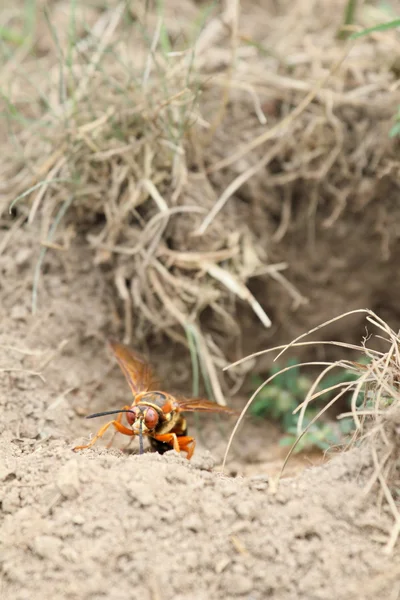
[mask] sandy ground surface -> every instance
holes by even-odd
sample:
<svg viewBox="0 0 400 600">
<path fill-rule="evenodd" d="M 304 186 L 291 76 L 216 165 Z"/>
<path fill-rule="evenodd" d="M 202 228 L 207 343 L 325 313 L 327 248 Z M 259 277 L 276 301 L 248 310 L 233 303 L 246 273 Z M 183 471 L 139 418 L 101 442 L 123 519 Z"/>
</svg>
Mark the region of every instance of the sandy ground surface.
<svg viewBox="0 0 400 600">
<path fill-rule="evenodd" d="M 137 159 L 144 172 L 113 151 L 120 146 L 119 131 L 126 131 L 126 141 L 147 139 L 148 120 L 136 122 L 137 102 L 130 89 L 128 113 L 119 90 L 111 96 L 109 81 L 126 81 L 121 52 L 140 58 L 135 39 L 122 27 L 109 36 L 116 54 L 108 53 L 80 106 L 76 140 L 52 114 L 63 114 L 59 54 L 70 32 L 69 2 L 48 2 L 49 18 L 40 17 L 32 56 L 8 41 L 9 58 L 2 85 L 12 99 L 10 117 L 50 118 L 55 127 L 29 134 L 23 119 L 12 137 L 4 137 L 6 118 L 0 122 L 3 157 L 0 214 L 0 600 L 225 600 L 345 600 L 400 600 L 399 543 L 390 556 L 384 552 L 394 524 L 379 489 L 369 486 L 374 469 L 369 446 L 335 457 L 324 465 L 319 454 L 295 457 L 277 489 L 276 480 L 285 452 L 278 444 L 280 433 L 271 425 L 246 420 L 235 438 L 224 475 L 220 468 L 233 419 L 189 419 L 190 431 L 199 441 L 192 462 L 174 453 L 137 455 L 137 446 L 118 436 L 111 450 L 101 443 L 77 455 L 71 448 L 90 439 L 102 422 L 83 419 L 88 413 L 119 408 L 131 400 L 127 385 L 105 344 L 109 337 L 121 339 L 124 332 L 123 299 L 115 279 L 132 288 L 138 266 L 131 255 L 109 256 L 95 242 L 135 246 L 143 228 L 128 218 L 126 192 L 134 188 L 138 178 L 153 176 L 168 200 L 182 184 L 180 177 L 170 188 L 171 162 L 164 163 L 165 133 L 154 130 L 157 143 Z M 335 0 L 335 11 L 316 11 L 317 2 L 261 2 L 241 3 L 237 68 L 232 81 L 228 109 L 210 150 L 205 142 L 188 144 L 193 157 L 182 166 L 183 182 L 188 174 L 190 184 L 181 202 L 202 204 L 208 210 L 239 174 L 251 172 L 256 162 L 271 153 L 269 161 L 228 201 L 208 238 L 188 238 L 194 229 L 186 215 L 174 218 L 167 235 L 175 250 L 230 249 L 243 233 L 243 248 L 237 246 L 236 267 L 249 273 L 268 255 L 268 265 L 288 263 L 288 280 L 252 278 L 248 287 L 270 315 L 274 327 L 265 331 L 247 305 L 236 308 L 219 334 L 220 345 L 235 351 L 229 360 L 284 342 L 345 311 L 369 307 L 398 329 L 400 280 L 392 275 L 398 271 L 398 147 L 388 136 L 399 102 L 395 84 L 398 43 L 386 33 L 357 48 L 323 93 L 299 116 L 287 137 L 279 135 L 229 167 L 203 177 L 201 172 L 265 132 L 253 98 L 257 98 L 271 128 L 293 111 L 342 54 L 342 47 L 332 47 L 346 2 Z M 222 87 L 218 80 L 232 60 L 230 28 L 233 2 L 222 9 L 224 21 L 211 22 L 201 68 L 202 114 L 213 127 L 220 112 Z M 133 333 L 143 341 L 168 391 L 188 392 L 188 353 L 162 342 L 161 328 L 148 326 L 134 314 Z M 203 2 L 166 2 L 166 27 L 172 41 L 187 34 Z M 8 215 L 9 203 L 38 180 L 64 177 L 73 187 L 58 185 L 31 200 L 40 210 L 30 227 L 20 225 L 35 210 L 25 200 L 18 201 L 13 220 Z M 364 314 L 316 334 L 358 344 L 365 333 Z M 114 22 L 116 2 L 108 2 L 110 12 L 88 7 L 77 41 L 95 24 Z M 48 238 L 79 179 L 79 191 L 42 264 L 40 241 Z M 4 12 L 4 31 L 20 31 L 18 10 L 31 4 L 18 1 Z M 171 113 L 158 84 L 154 88 L 154 118 Z M 116 110 L 115 129 L 96 130 L 110 107 Z M 97 45 L 87 54 L 76 53 L 77 67 L 97 61 Z M 138 216 L 148 224 L 157 207 L 146 200 Z M 244 335 L 239 351 L 229 336 L 237 320 Z M 81 85 L 68 65 L 66 85 Z M 222 327 L 217 313 L 214 324 L 205 314 L 205 329 Z M 31 315 L 32 290 L 38 289 L 37 314 Z M 155 12 L 147 21 L 153 32 L 159 19 Z M 221 307 L 230 306 L 231 295 L 221 294 Z M 81 129 L 94 134 L 82 145 Z M 259 362 L 264 370 L 270 368 L 270 355 Z M 132 8 L 127 24 L 140 18 Z M 175 90 L 187 85 L 185 71 Z M 59 164 L 57 156 L 64 146 L 68 151 Z M 50 97 L 50 114 L 42 100 Z M 142 58 L 147 56 L 147 45 L 141 45 Z M 243 407 L 243 397 L 233 403 Z"/>
<path fill-rule="evenodd" d="M 0 407 L 0 522 L 0 598 L 7 600 L 95 600 L 103 598 L 114 600 L 225 599 L 229 598 L 293 600 L 400 598 L 399 552 L 389 557 L 383 551 L 393 523 L 385 509 L 377 510 L 376 494 L 364 492 L 372 468 L 368 450 L 355 450 L 318 467 L 321 457 L 297 458 L 277 490 L 273 478 L 281 465 L 282 453 L 276 446 L 277 433 L 272 427 L 246 422 L 235 441 L 224 476 L 218 471 L 232 421 L 202 420 L 199 445 L 191 462 L 173 452 L 164 455 L 121 452 L 127 440 L 118 438 L 110 451 L 101 444 L 78 455 L 71 448 L 96 432 L 99 423 L 82 418 L 89 412 L 125 405 L 128 391 L 125 381 L 105 346 L 112 304 L 83 249 L 77 245 L 69 254 L 68 262 L 49 263 L 43 281 L 46 296 L 37 315 L 30 315 L 32 267 L 30 236 L 19 230 L 14 237 L 15 258 L 0 257 L 2 277 L 0 309 Z"/>
</svg>

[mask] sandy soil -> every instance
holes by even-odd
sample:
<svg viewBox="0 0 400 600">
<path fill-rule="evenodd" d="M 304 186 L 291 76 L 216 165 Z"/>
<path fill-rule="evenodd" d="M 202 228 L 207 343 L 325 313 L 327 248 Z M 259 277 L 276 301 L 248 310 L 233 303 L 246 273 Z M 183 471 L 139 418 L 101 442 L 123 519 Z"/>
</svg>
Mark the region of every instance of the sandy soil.
<svg viewBox="0 0 400 600">
<path fill-rule="evenodd" d="M 400 599 L 400 541 L 391 555 L 384 553 L 394 522 L 378 487 L 369 486 L 374 469 L 369 445 L 324 461 L 318 453 L 295 457 L 279 487 L 275 483 L 285 452 L 279 445 L 280 432 L 271 425 L 246 420 L 235 438 L 225 473 L 221 473 L 222 460 L 233 419 L 189 419 L 190 430 L 199 442 L 192 462 L 174 453 L 137 455 L 137 447 L 118 436 L 109 451 L 103 443 L 76 455 L 71 448 L 93 436 L 102 421 L 85 421 L 87 413 L 119 408 L 131 400 L 127 384 L 106 346 L 107 338 L 124 336 L 124 299 L 116 283 L 116 273 L 127 289 L 135 285 L 137 265 L 131 254 L 116 255 L 96 247 L 96 240 L 133 247 L 158 208 L 150 202 L 138 205 L 140 224 L 130 221 L 126 194 L 138 180 L 155 174 L 160 193 L 181 203 L 201 203 L 208 210 L 239 174 L 251 172 L 256 162 L 273 150 L 270 161 L 231 197 L 204 239 L 188 236 L 194 229 L 186 214 L 173 220 L 163 238 L 177 251 L 230 249 L 243 234 L 233 266 L 250 277 L 261 258 L 268 266 L 285 262 L 287 279 L 262 274 L 250 278 L 247 285 L 271 318 L 274 327 L 264 330 L 248 305 L 236 303 L 223 287 L 219 299 L 229 318 L 227 322 L 203 307 L 204 332 L 213 331 L 228 361 L 284 342 L 345 311 L 369 307 L 398 330 L 400 281 L 396 276 L 400 249 L 398 187 L 398 142 L 387 137 L 400 101 L 395 80 L 398 43 L 386 33 L 361 46 L 295 122 L 288 136 L 278 135 L 225 169 L 208 169 L 266 131 L 255 111 L 254 92 L 272 128 L 294 110 L 343 53 L 333 43 L 346 2 L 335 0 L 335 11 L 315 11 L 316 2 L 241 2 L 239 53 L 226 113 L 211 144 L 188 142 L 188 161 L 182 165 L 182 182 L 161 152 L 169 138 L 155 128 L 155 147 L 136 158 L 143 172 L 115 152 L 121 127 L 128 141 L 141 140 L 153 118 L 136 119 L 137 102 L 129 87 L 129 112 L 109 82 L 126 81 L 123 62 L 107 52 L 73 128 L 50 118 L 55 127 L 30 134 L 23 119 L 8 139 L 4 119 L 0 123 L 4 162 L 0 202 L 0 600 L 265 600 L 353 600 Z M 3 87 L 10 95 L 10 124 L 16 108 L 28 120 L 46 117 L 48 96 L 52 113 L 63 115 L 59 56 L 70 32 L 69 2 L 48 2 L 49 20 L 41 13 L 33 55 L 9 44 Z M 221 107 L 221 79 L 232 59 L 230 27 L 232 2 L 221 8 L 225 21 L 211 23 L 201 70 L 202 100 L 200 113 L 214 126 Z M 133 310 L 132 332 L 150 356 L 168 391 L 188 392 L 190 355 L 165 337 L 165 330 Z M 199 16 L 197 1 L 165 2 L 167 30 L 171 40 L 185 36 Z M 316 337 L 359 343 L 365 332 L 364 314 L 317 332 Z M 7 215 L 10 202 L 42 178 L 70 181 L 17 203 L 13 216 Z M 121 22 L 110 47 L 141 59 L 134 39 Z M 96 23 L 104 26 L 102 5 L 85 7 L 78 40 Z M 18 9 L 29 5 L 18 0 L 4 14 L 4 31 L 19 31 Z M 79 190 L 53 240 L 49 234 L 79 179 Z M 97 130 L 110 106 L 120 118 L 111 129 Z M 171 109 L 163 94 L 155 102 L 154 123 Z M 392 430 L 393 455 L 399 461 L 399 414 Z M 86 56 L 79 48 L 76 67 L 96 59 L 96 47 Z M 32 213 L 31 199 L 42 207 L 30 227 L 21 225 Z M 140 21 L 140 3 L 133 3 L 127 23 Z M 43 238 L 56 243 L 40 265 Z M 31 314 L 32 288 L 38 289 L 37 314 Z M 270 368 L 270 354 L 256 365 L 260 371 Z M 188 174 L 189 184 L 181 198 L 175 194 Z M 159 18 L 155 11 L 146 22 L 154 31 Z M 298 357 L 315 359 L 315 349 L 305 349 Z M 51 162 L 65 146 L 66 162 Z M 229 337 L 236 322 L 241 324 L 238 339 Z M 80 134 L 92 131 L 87 150 Z M 162 303 L 144 304 L 150 313 Z M 191 134 L 209 136 L 208 128 Z M 147 45 L 141 45 L 142 58 L 147 56 Z M 232 403 L 241 408 L 243 397 Z"/>
<path fill-rule="evenodd" d="M 126 403 L 128 387 L 105 347 L 106 336 L 118 332 L 118 318 L 112 332 L 109 323 L 114 306 L 83 247 L 76 243 L 65 262 L 61 253 L 46 266 L 43 283 L 46 294 L 39 313 L 32 317 L 29 311 L 33 260 L 29 234 L 16 230 L 13 241 L 14 256 L 0 256 L 2 276 L 0 307 L 0 407 L 0 505 L 0 598 L 7 600 L 96 600 L 102 598 L 116 600 L 223 599 L 232 598 L 293 600 L 399 598 L 400 591 L 399 550 L 389 557 L 383 551 L 393 521 L 384 508 L 378 513 L 375 493 L 363 493 L 371 471 L 369 450 L 356 450 L 331 460 L 328 464 L 299 471 L 310 463 L 300 457 L 277 490 L 273 480 L 282 460 L 276 446 L 277 431 L 247 421 L 236 440 L 225 475 L 218 470 L 232 422 L 203 421 L 198 448 L 191 463 L 172 452 L 163 455 L 120 452 L 127 440 L 115 439 L 115 448 L 108 450 L 102 444 L 76 455 L 71 448 L 96 431 L 99 422 L 87 421 L 82 417 L 90 411 L 117 407 Z"/>
</svg>

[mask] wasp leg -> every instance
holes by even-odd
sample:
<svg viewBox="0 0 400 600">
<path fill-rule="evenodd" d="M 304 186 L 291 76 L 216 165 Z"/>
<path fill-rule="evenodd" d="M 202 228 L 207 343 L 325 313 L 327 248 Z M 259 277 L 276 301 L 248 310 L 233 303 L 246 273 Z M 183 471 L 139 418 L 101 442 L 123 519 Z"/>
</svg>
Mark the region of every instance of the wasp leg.
<svg viewBox="0 0 400 600">
<path fill-rule="evenodd" d="M 117 429 L 113 434 L 110 441 L 107 445 L 106 447 L 107 449 L 111 448 L 112 444 L 117 433 Z M 121 413 L 120 412 L 115 420 L 116 422 L 121 423 L 122 418 L 125 413 Z M 122 410 L 126 410 L 131 408 L 131 406 L 127 405 L 125 405 L 122 409 Z"/>
<path fill-rule="evenodd" d="M 175 451 L 179 453 L 180 451 L 178 439 L 177 435 L 174 433 L 166 433 L 168 434 L 155 435 L 153 436 L 157 441 L 164 442 L 171 445 Z"/>
<path fill-rule="evenodd" d="M 187 452 L 187 458 L 189 461 L 192 457 L 195 449 L 196 443 L 195 439 L 191 437 L 187 436 L 180 436 L 179 438 L 178 436 L 178 441 L 180 448 L 181 451 L 183 451 Z"/>
<path fill-rule="evenodd" d="M 175 451 L 179 452 L 182 450 L 187 452 L 187 457 L 189 461 L 192 456 L 194 451 L 195 445 L 195 439 L 187 436 L 178 436 L 174 433 L 169 433 L 167 434 L 159 435 L 155 435 L 154 438 L 158 441 L 170 444 Z"/>
<path fill-rule="evenodd" d="M 119 432 L 125 435 L 132 436 L 134 435 L 133 430 L 126 427 L 121 424 L 116 420 L 114 420 L 107 423 L 101 428 L 93 439 L 86 445 L 81 446 L 77 446 L 73 448 L 74 451 L 89 448 L 100 438 L 101 438 L 104 434 L 111 425 Z"/>
</svg>

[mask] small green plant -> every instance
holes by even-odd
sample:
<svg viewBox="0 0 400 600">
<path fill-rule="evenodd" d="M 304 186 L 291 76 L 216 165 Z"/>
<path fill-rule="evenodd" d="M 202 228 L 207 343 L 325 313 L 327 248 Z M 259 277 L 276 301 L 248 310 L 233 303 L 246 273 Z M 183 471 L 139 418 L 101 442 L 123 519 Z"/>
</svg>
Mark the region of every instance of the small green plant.
<svg viewBox="0 0 400 600">
<path fill-rule="evenodd" d="M 280 423 L 285 431 L 295 424 L 297 419 L 292 413 L 312 385 L 312 380 L 306 376 L 302 376 L 296 360 L 290 359 L 286 365 L 294 368 L 284 373 L 280 373 L 281 367 L 277 365 L 272 368 L 269 375 L 274 375 L 279 373 L 275 378 L 272 384 L 264 387 L 260 392 L 251 406 L 250 411 L 253 416 L 267 418 Z M 252 382 L 255 389 L 262 384 L 263 379 L 255 375 Z"/>
<path fill-rule="evenodd" d="M 276 374 L 272 384 L 264 387 L 259 393 L 250 408 L 250 413 L 257 418 L 266 418 L 279 423 L 286 435 L 281 439 L 280 444 L 286 446 L 292 445 L 297 437 L 297 425 L 298 415 L 292 413 L 303 400 L 313 384 L 313 378 L 302 374 L 297 359 L 290 359 L 285 366 L 291 369 L 281 373 L 282 367 L 276 365 L 271 369 L 270 376 Z M 344 436 L 350 433 L 353 429 L 353 419 L 349 417 L 340 420 L 336 423 L 318 421 L 312 425 L 306 435 L 299 441 L 295 451 L 300 452 L 308 448 L 315 447 L 325 450 L 333 445 L 340 443 Z M 302 425 L 305 428 L 320 410 L 321 404 L 329 401 L 335 393 L 331 388 L 337 384 L 354 381 L 359 377 L 354 371 L 346 370 L 325 377 L 314 392 L 328 391 L 320 396 L 313 406 L 308 408 Z M 259 377 L 253 377 L 253 385 L 255 389 L 264 381 Z M 359 362 L 365 362 L 362 358 Z"/>
<path fill-rule="evenodd" d="M 295 453 L 299 453 L 312 447 L 316 447 L 322 450 L 326 450 L 333 446 L 338 444 L 343 440 L 344 436 L 351 434 L 354 429 L 353 419 L 350 416 L 335 423 L 324 422 L 320 421 L 313 424 L 308 431 L 299 441 L 295 449 Z M 280 445 L 285 446 L 292 446 L 298 437 L 297 426 L 292 426 L 287 430 L 287 434 L 280 441 Z M 317 414 L 317 410 L 309 410 L 309 418 L 302 421 L 305 428 L 311 420 Z"/>
</svg>

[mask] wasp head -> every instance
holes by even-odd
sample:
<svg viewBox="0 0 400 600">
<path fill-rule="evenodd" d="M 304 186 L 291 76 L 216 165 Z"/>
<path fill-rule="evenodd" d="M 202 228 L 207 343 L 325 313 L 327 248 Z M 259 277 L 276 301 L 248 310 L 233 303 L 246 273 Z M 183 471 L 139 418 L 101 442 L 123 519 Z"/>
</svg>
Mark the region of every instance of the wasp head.
<svg viewBox="0 0 400 600">
<path fill-rule="evenodd" d="M 157 427 L 160 418 L 158 413 L 155 408 L 144 404 L 132 407 L 130 411 L 126 415 L 127 420 L 129 424 L 132 428 L 135 434 L 139 434 L 140 428 L 144 433 L 153 431 Z"/>
<path fill-rule="evenodd" d="M 140 448 L 140 454 L 143 454 L 143 435 L 145 435 L 153 432 L 159 423 L 161 415 L 159 413 L 157 409 L 152 406 L 142 402 L 141 403 L 131 407 L 130 409 L 125 409 L 110 411 L 89 415 L 85 418 L 92 418 L 119 413 L 125 413 L 128 422 L 131 427 L 134 434 L 139 436 Z"/>
</svg>

